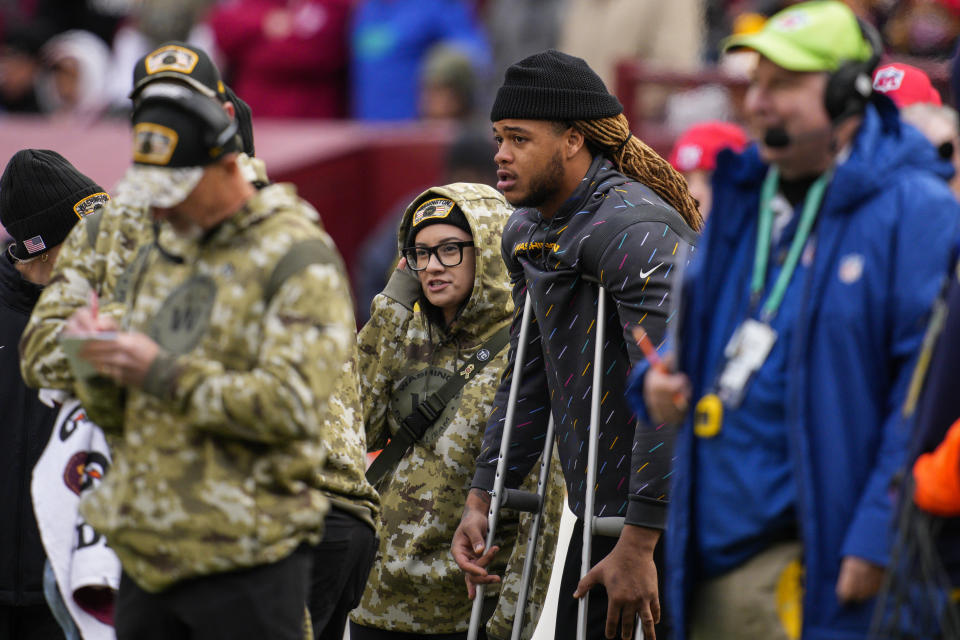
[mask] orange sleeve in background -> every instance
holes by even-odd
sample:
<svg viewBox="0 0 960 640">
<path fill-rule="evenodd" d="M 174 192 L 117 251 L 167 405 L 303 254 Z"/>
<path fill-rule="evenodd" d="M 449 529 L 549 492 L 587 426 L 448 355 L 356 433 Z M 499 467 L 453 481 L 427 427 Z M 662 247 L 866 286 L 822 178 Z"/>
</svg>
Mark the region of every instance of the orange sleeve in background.
<svg viewBox="0 0 960 640">
<path fill-rule="evenodd" d="M 945 438 L 934 451 L 920 455 L 913 467 L 913 474 L 915 482 L 914 501 L 921 509 L 937 516 L 948 517 L 960 516 L 960 419 L 950 427 Z"/>
</svg>

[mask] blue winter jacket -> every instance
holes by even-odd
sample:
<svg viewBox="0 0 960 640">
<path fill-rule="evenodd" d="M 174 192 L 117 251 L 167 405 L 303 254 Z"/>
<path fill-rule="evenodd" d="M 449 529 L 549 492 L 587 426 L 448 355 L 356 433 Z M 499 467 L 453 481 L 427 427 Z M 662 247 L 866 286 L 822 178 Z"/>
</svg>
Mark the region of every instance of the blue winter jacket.
<svg viewBox="0 0 960 640">
<path fill-rule="evenodd" d="M 842 556 L 852 555 L 886 566 L 892 539 L 890 482 L 909 450 L 910 437 L 900 411 L 929 313 L 958 235 L 960 208 L 943 181 L 952 171 L 917 130 L 902 124 L 891 102 L 884 100 L 868 108 L 848 159 L 835 169 L 814 230 L 815 251 L 806 278 L 798 326 L 790 348 L 786 404 L 792 463 L 797 483 L 797 513 L 804 550 L 805 580 L 803 639 L 811 640 L 865 639 L 874 602 L 842 607 L 834 593 Z M 679 367 L 690 376 L 695 400 L 705 394 L 722 362 L 722 349 L 746 313 L 756 238 L 760 187 L 767 170 L 754 145 L 739 156 L 723 152 L 713 179 L 713 212 L 684 281 Z M 667 531 L 667 594 L 679 640 L 683 640 L 691 593 L 696 578 L 691 562 L 692 461 L 696 442 L 689 419 L 678 437 Z"/>
</svg>

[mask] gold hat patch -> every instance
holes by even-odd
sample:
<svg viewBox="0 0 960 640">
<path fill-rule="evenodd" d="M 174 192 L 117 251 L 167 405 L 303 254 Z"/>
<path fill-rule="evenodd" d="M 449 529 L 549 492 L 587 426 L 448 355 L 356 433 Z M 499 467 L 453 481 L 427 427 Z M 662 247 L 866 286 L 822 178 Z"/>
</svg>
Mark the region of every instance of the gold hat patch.
<svg viewBox="0 0 960 640">
<path fill-rule="evenodd" d="M 74 205 L 73 209 L 77 216 L 81 218 L 93 213 L 104 206 L 110 200 L 110 196 L 105 192 L 99 192 L 85 197 L 79 201 Z"/>
<path fill-rule="evenodd" d="M 164 71 L 173 71 L 185 74 L 190 74 L 197 64 L 199 57 L 196 53 L 178 45 L 167 45 L 156 50 L 146 57 L 145 66 L 147 74 L 152 74 Z"/>
<path fill-rule="evenodd" d="M 152 123 L 139 123 L 134 126 L 133 134 L 134 138 L 134 161 L 139 163 L 159 165 L 164 166 L 168 164 L 178 143 L 178 135 L 176 131 L 167 127 Z"/>
<path fill-rule="evenodd" d="M 447 217 L 453 209 L 455 205 L 454 201 L 444 198 L 435 198 L 426 201 L 419 206 L 415 212 L 413 218 L 413 226 L 415 227 L 427 218 L 435 218 L 442 219 Z"/>
</svg>

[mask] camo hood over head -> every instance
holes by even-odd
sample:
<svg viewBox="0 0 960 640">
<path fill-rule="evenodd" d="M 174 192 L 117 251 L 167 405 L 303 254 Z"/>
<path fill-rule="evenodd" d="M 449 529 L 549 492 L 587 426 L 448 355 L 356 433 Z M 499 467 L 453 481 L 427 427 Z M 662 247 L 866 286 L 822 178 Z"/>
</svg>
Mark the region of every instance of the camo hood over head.
<svg viewBox="0 0 960 640">
<path fill-rule="evenodd" d="M 421 439 L 415 443 L 379 487 L 382 503 L 380 547 L 361 603 L 351 619 L 364 626 L 414 633 L 453 633 L 467 630 L 471 607 L 460 570 L 450 555 L 450 543 L 460 518 L 494 394 L 507 361 L 507 349 L 503 349 L 466 382 Z M 508 276 L 500 251 L 500 234 L 511 212 L 501 194 L 486 185 L 459 183 L 427 189 L 408 206 L 399 228 L 398 247 L 404 247 L 417 208 L 432 197 L 453 200 L 467 219 L 475 245 L 475 274 L 473 290 L 455 319 L 445 328 L 432 322 L 420 303 L 419 279 L 410 270 L 396 271 L 384 291 L 373 300 L 370 320 L 359 335 L 361 394 L 369 449 L 381 449 L 414 407 L 458 372 L 489 338 L 509 323 L 514 309 Z M 514 545 L 518 529 L 527 529 L 530 518 L 503 513 L 498 541 L 502 549 L 493 570 L 504 576 L 501 604 L 488 626 L 497 636 L 508 637 L 523 558 L 522 545 Z M 532 585 L 526 637 L 535 625 L 547 587 L 562 503 L 562 484 L 558 465 L 554 465 L 537 565 L 542 568 Z M 487 589 L 487 595 L 496 598 L 497 590 Z"/>
<path fill-rule="evenodd" d="M 476 256 L 476 266 L 473 290 L 467 302 L 449 328 L 449 333 L 481 335 L 489 331 L 491 326 L 499 320 L 512 315 L 513 305 L 507 271 L 500 252 L 500 240 L 503 226 L 510 213 L 509 206 L 498 192 L 487 185 L 468 183 L 455 183 L 426 190 L 407 207 L 399 227 L 398 240 L 398 250 L 404 248 L 413 223 L 414 216 L 420 205 L 432 199 L 440 198 L 452 200 L 467 219 L 473 238 Z"/>
</svg>

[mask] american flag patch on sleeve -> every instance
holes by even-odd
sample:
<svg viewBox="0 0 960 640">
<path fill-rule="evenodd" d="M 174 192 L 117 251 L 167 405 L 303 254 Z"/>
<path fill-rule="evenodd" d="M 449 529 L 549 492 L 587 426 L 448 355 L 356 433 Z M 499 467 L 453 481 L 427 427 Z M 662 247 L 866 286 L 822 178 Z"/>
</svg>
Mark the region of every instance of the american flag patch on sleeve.
<svg viewBox="0 0 960 640">
<path fill-rule="evenodd" d="M 40 235 L 38 235 L 23 241 L 23 245 L 29 254 L 33 254 L 46 249 L 45 243 Z"/>
</svg>

